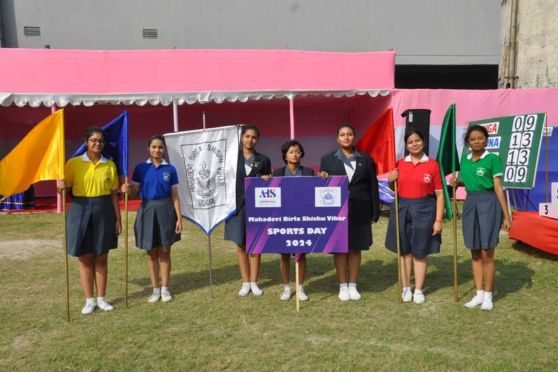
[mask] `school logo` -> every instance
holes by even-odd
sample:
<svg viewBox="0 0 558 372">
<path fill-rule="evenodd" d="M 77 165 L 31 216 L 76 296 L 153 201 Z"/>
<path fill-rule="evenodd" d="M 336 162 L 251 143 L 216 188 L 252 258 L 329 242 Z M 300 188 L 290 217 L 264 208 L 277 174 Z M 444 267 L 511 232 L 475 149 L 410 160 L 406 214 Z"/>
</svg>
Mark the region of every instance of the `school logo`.
<svg viewBox="0 0 558 372">
<path fill-rule="evenodd" d="M 281 207 L 281 187 L 255 187 L 255 208 L 268 208 Z"/>
<path fill-rule="evenodd" d="M 195 144 L 182 145 L 181 147 L 185 162 L 186 171 L 187 185 L 193 201 L 193 207 L 204 209 L 211 208 L 225 204 L 225 163 L 226 139 L 221 140 Z"/>
<path fill-rule="evenodd" d="M 163 172 L 163 179 L 165 182 L 169 182 L 170 180 L 170 173 L 166 172 Z"/>
<path fill-rule="evenodd" d="M 429 174 L 425 174 L 427 173 L 423 174 L 423 182 L 426 184 L 430 184 L 432 180 L 432 176 Z"/>
<path fill-rule="evenodd" d="M 480 167 L 476 169 L 476 175 L 480 177 L 486 176 L 485 175 L 487 171 L 486 168 L 482 167 Z"/>
<path fill-rule="evenodd" d="M 341 191 L 340 187 L 315 187 L 315 207 L 341 207 Z"/>
</svg>

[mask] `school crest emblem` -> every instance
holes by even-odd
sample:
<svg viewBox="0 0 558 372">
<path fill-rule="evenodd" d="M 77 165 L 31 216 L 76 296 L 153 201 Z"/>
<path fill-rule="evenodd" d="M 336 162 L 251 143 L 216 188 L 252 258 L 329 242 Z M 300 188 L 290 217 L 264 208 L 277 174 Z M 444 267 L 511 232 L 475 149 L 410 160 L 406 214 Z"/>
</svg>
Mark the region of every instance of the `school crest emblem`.
<svg viewBox="0 0 558 372">
<path fill-rule="evenodd" d="M 432 180 L 432 176 L 429 174 L 425 173 L 424 175 L 423 173 L 423 182 L 426 184 L 430 184 Z"/>
<path fill-rule="evenodd" d="M 476 175 L 480 177 L 486 176 L 485 175 L 487 171 L 486 168 L 482 167 L 480 167 L 476 169 Z"/>
</svg>

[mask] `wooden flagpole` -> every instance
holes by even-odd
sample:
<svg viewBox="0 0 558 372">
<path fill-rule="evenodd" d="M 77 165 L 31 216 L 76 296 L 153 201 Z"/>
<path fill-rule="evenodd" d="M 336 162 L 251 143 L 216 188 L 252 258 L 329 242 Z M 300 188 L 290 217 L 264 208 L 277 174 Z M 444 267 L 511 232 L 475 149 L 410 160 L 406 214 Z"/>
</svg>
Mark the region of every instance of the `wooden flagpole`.
<svg viewBox="0 0 558 372">
<path fill-rule="evenodd" d="M 124 225 L 125 253 L 125 307 L 128 308 L 128 294 L 129 290 L 128 286 L 129 282 L 129 269 L 128 262 L 129 258 L 128 241 L 128 227 L 129 222 L 128 215 L 128 192 L 124 193 L 125 208 L 124 215 L 125 221 Z M 128 176 L 125 176 L 125 183 L 128 184 Z"/>
<path fill-rule="evenodd" d="M 399 216 L 398 193 L 398 180 L 394 180 L 394 191 L 395 195 L 394 199 L 395 209 L 396 231 L 396 238 L 397 256 L 398 278 L 398 296 L 401 303 L 403 301 L 402 296 L 402 278 L 401 259 L 400 236 Z"/>
<path fill-rule="evenodd" d="M 454 260 L 454 298 L 455 302 L 458 302 L 459 295 L 458 292 L 458 264 L 457 241 L 457 209 L 456 194 L 457 186 L 455 183 L 452 187 L 452 202 L 453 216 L 452 221 L 453 229 L 452 227 L 453 233 Z M 455 172 L 454 175 L 455 178 Z"/>
<path fill-rule="evenodd" d="M 64 222 L 64 232 L 63 237 L 64 241 L 63 243 L 65 263 L 65 271 L 66 307 L 66 318 L 67 322 L 70 322 L 70 301 L 69 278 L 69 265 L 67 245 L 67 230 L 66 207 L 66 190 L 65 187 L 62 191 L 62 210 Z"/>
</svg>

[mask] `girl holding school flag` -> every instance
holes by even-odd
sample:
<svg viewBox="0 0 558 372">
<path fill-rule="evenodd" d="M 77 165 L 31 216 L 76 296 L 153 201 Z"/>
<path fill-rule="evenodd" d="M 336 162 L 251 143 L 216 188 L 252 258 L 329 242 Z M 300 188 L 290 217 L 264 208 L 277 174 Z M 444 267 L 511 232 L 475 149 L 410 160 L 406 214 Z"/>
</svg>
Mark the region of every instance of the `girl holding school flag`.
<svg viewBox="0 0 558 372">
<path fill-rule="evenodd" d="M 302 144 L 296 140 L 289 140 L 281 146 L 282 157 L 286 165 L 274 171 L 272 176 L 277 177 L 310 176 L 314 176 L 314 171 L 301 165 L 301 161 L 304 156 L 304 150 Z M 289 282 L 290 272 L 290 254 L 282 254 L 280 264 L 281 277 L 284 287 L 284 289 L 280 297 L 281 300 L 286 301 L 291 298 L 292 292 Z M 300 301 L 307 301 L 308 297 L 305 293 L 303 287 L 307 266 L 306 254 L 302 254 L 298 257 L 300 268 L 300 281 L 297 293 Z"/>
<path fill-rule="evenodd" d="M 85 137 L 86 151 L 83 155 L 72 158 L 67 163 L 65 169 L 65 180 L 57 183 L 59 191 L 65 188 L 70 188 L 73 195 L 67 218 L 67 238 L 68 254 L 79 258 L 80 281 L 87 301 L 81 311 L 83 315 L 91 314 L 97 306 L 100 310 L 107 311 L 113 310 L 113 306 L 105 299 L 108 271 L 108 251 L 117 247 L 117 239 L 122 230 L 117 191 L 119 183 L 116 166 L 112 161 L 105 158 L 101 153 L 105 144 L 105 136 L 103 130 L 97 127 L 92 127 L 87 130 Z M 95 285 L 97 292 L 97 299 L 93 298 Z"/>
<path fill-rule="evenodd" d="M 136 165 L 133 173 L 131 189 L 135 193 L 139 193 L 142 200 L 141 206 L 138 210 L 134 227 L 136 246 L 141 249 L 146 251 L 148 256 L 148 267 L 153 291 L 148 299 L 148 303 L 155 303 L 159 301 L 168 302 L 173 299 L 169 289 L 171 265 L 171 245 L 181 239 L 182 225 L 181 207 L 178 192 L 178 178 L 176 168 L 164 160 L 165 146 L 164 137 L 157 135 L 150 138 L 148 142 L 149 159 Z M 123 193 L 129 190 L 128 185 L 122 185 Z"/>
<path fill-rule="evenodd" d="M 247 177 L 271 176 L 271 163 L 268 157 L 262 154 L 258 153 L 255 149 L 260 137 L 260 131 L 255 125 L 244 125 L 241 131 L 241 148 L 238 155 L 236 178 L 236 212 L 231 218 L 226 221 L 225 228 L 224 239 L 235 242 L 237 246 L 237 253 L 242 283 L 240 291 L 238 292 L 239 296 L 246 296 L 251 292 L 256 296 L 260 296 L 264 293 L 257 284 L 260 268 L 261 255 L 248 255 L 246 252 L 246 222 L 245 201 L 244 178 Z"/>
<path fill-rule="evenodd" d="M 348 253 L 342 253 L 334 254 L 334 261 L 340 286 L 338 298 L 342 301 L 355 300 L 360 300 L 361 296 L 357 289 L 357 284 L 359 277 L 362 250 L 368 250 L 372 243 L 372 234 L 371 223 L 377 222 L 380 214 L 378 184 L 376 173 L 376 167 L 371 157 L 367 154 L 356 150 L 355 145 L 355 131 L 351 124 L 345 123 L 338 128 L 337 139 L 338 149 L 323 156 L 321 160 L 320 169 L 321 176 L 326 180 L 330 175 L 347 176 L 349 181 L 349 228 L 348 237 L 349 249 Z"/>
<path fill-rule="evenodd" d="M 506 232 L 511 228 L 511 221 L 502 186 L 503 169 L 501 160 L 498 155 L 486 151 L 488 133 L 485 127 L 478 125 L 473 125 L 468 128 L 465 137 L 465 143 L 471 148 L 471 153 L 461 159 L 459 179 L 452 178 L 452 185 L 464 185 L 467 192 L 467 196 L 463 206 L 462 226 L 465 245 L 471 250 L 473 275 L 476 288 L 476 295 L 464 305 L 470 309 L 480 305 L 482 310 L 492 310 L 493 306 L 492 292 L 493 288 L 495 271 L 494 250 L 499 241 L 499 231 L 502 226 Z"/>
<path fill-rule="evenodd" d="M 443 188 L 438 163 L 424 154 L 424 138 L 422 133 L 413 129 L 405 134 L 404 140 L 406 148 L 409 154 L 397 162 L 397 168 L 390 173 L 388 177 L 389 186 L 394 190 L 394 182 L 398 182 L 399 233 L 401 257 L 400 261 L 403 287 L 402 296 L 403 303 L 413 301 L 418 304 L 425 303 L 425 297 L 422 291 L 427 269 L 427 255 L 440 252 L 443 213 L 444 209 Z M 397 252 L 396 216 L 394 207 L 392 208 L 386 236 L 386 248 L 393 252 Z M 411 269 L 414 269 L 415 285 L 414 295 L 410 284 Z"/>
</svg>

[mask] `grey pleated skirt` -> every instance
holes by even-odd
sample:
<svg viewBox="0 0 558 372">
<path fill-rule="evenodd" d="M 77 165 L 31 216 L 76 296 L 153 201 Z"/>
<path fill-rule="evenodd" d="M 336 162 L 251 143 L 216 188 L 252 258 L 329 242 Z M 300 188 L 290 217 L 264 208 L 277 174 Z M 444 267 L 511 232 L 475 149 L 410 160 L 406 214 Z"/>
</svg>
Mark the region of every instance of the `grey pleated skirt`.
<svg viewBox="0 0 558 372">
<path fill-rule="evenodd" d="M 407 198 L 399 197 L 399 216 L 400 238 L 400 251 L 402 255 L 412 254 L 416 258 L 422 258 L 434 253 L 440 253 L 441 235 L 432 236 L 434 222 L 436 215 L 436 198 L 432 196 L 418 198 Z M 395 208 L 393 203 L 387 230 L 385 245 L 388 250 L 397 253 Z"/>
<path fill-rule="evenodd" d="M 238 245 L 245 246 L 246 242 L 246 219 L 245 204 L 231 218 L 227 220 L 225 224 L 224 239 L 226 240 L 235 242 Z"/>
<path fill-rule="evenodd" d="M 175 232 L 177 220 L 176 213 L 171 198 L 165 198 L 156 200 L 144 200 L 138 210 L 134 227 L 136 246 L 141 249 L 149 251 L 153 248 L 161 247 L 168 248 L 173 244 L 181 239 L 181 235 Z"/>
<path fill-rule="evenodd" d="M 91 253 L 95 256 L 102 256 L 112 249 L 117 248 L 118 238 L 116 234 L 116 219 L 112 202 L 111 196 L 91 197 L 73 197 L 67 216 L 67 238 L 68 254 L 72 256 L 78 257 L 84 254 Z"/>
<path fill-rule="evenodd" d="M 498 244 L 500 227 L 503 219 L 503 214 L 496 195 L 493 191 L 481 191 L 479 192 L 468 192 L 463 208 L 462 225 L 465 246 L 469 249 L 473 250 L 490 248 L 494 248 Z"/>
</svg>

